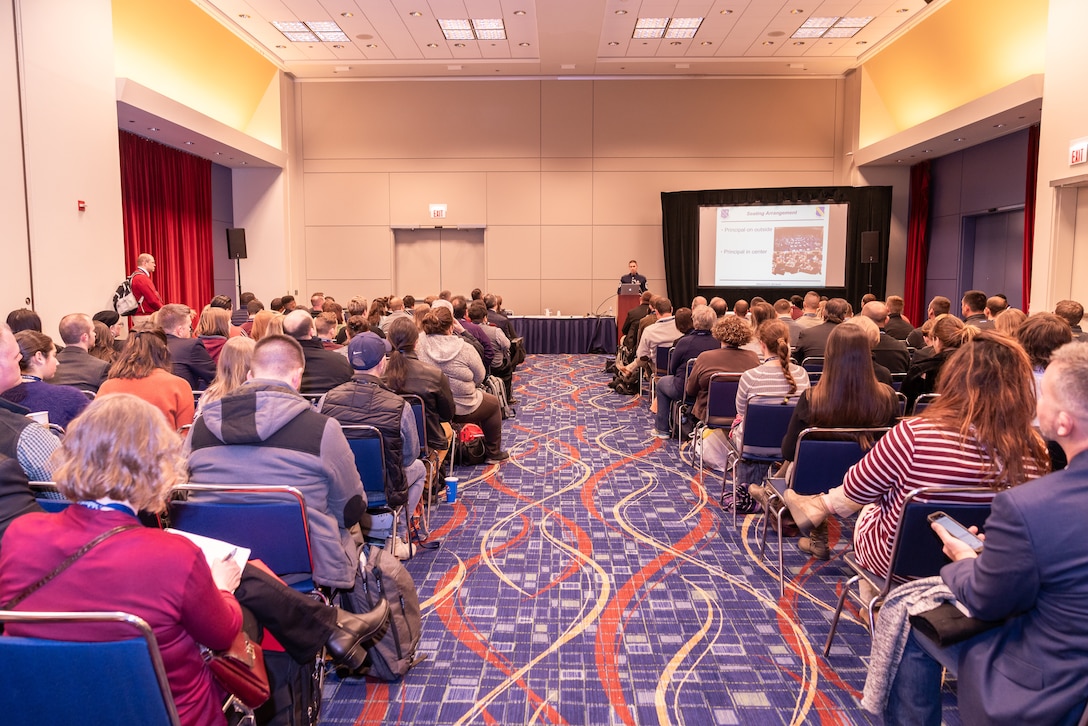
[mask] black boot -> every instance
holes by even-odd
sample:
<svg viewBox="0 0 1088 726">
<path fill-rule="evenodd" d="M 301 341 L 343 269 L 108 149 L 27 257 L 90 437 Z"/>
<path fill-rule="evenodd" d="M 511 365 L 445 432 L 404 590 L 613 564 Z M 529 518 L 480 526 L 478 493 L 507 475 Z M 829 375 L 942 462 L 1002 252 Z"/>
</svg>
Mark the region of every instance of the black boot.
<svg viewBox="0 0 1088 726">
<path fill-rule="evenodd" d="M 369 613 L 356 614 L 337 608 L 337 627 L 328 638 L 325 644 L 327 651 L 336 665 L 344 667 L 352 671 L 357 670 L 363 665 L 369 645 L 383 636 L 389 620 L 390 613 L 388 603 L 382 598 Z"/>
</svg>

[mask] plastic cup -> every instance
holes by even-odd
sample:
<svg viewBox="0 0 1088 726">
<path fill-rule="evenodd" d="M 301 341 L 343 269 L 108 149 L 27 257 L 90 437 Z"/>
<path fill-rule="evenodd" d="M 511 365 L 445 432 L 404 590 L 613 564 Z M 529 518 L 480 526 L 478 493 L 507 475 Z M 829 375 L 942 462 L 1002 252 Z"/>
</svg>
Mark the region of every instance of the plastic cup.
<svg viewBox="0 0 1088 726">
<path fill-rule="evenodd" d="M 455 503 L 457 496 L 457 487 L 459 479 L 456 477 L 446 477 L 445 479 L 447 500 L 448 503 Z"/>
<path fill-rule="evenodd" d="M 551 314 L 551 313 L 550 309 L 546 308 L 544 312 L 545 316 L 550 316 Z"/>
</svg>

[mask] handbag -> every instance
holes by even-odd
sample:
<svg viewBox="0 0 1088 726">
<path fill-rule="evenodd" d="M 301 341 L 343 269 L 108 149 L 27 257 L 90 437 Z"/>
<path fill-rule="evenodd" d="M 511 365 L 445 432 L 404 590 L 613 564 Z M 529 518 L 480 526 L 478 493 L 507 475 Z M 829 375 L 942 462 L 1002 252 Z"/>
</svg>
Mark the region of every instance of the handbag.
<svg viewBox="0 0 1088 726">
<path fill-rule="evenodd" d="M 203 657 L 213 676 L 223 689 L 237 697 L 241 702 L 250 708 L 257 708 L 270 698 L 270 687 L 262 648 L 248 637 L 244 630 L 240 630 L 229 647 L 221 651 L 213 651 L 206 648 L 202 649 Z"/>
<path fill-rule="evenodd" d="M 966 615 L 952 602 L 946 601 L 934 609 L 909 616 L 910 623 L 913 628 L 940 646 L 945 647 L 968 639 L 988 630 L 1003 624 L 1003 621 L 986 621 Z"/>
</svg>

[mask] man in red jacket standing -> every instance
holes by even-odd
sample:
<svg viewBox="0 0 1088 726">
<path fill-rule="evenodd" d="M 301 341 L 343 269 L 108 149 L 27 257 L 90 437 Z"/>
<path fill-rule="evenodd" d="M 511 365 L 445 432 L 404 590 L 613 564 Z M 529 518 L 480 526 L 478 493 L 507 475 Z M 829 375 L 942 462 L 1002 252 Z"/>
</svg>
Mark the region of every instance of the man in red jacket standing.
<svg viewBox="0 0 1088 726">
<path fill-rule="evenodd" d="M 137 269 L 131 274 L 131 285 L 133 293 L 138 303 L 138 307 L 133 316 L 133 324 L 138 325 L 160 309 L 164 304 L 149 275 L 156 270 L 156 263 L 154 257 L 147 253 L 141 253 L 137 259 Z"/>
</svg>

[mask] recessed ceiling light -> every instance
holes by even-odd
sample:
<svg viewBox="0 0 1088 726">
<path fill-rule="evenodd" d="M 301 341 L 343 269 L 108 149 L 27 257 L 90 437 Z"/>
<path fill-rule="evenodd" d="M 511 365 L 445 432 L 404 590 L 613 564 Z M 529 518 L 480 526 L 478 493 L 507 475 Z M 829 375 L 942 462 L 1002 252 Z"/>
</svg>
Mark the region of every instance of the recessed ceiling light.
<svg viewBox="0 0 1088 726">
<path fill-rule="evenodd" d="M 620 43 L 615 41 L 612 41 L 607 44 L 610 46 L 616 46 L 620 45 Z"/>
<path fill-rule="evenodd" d="M 460 48 L 464 48 L 465 47 L 465 43 L 463 43 L 457 42 L 459 43 L 454 43 L 454 47 Z"/>
<path fill-rule="evenodd" d="M 137 122 L 133 119 L 130 119 L 129 122 L 130 123 L 134 123 Z"/>
<path fill-rule="evenodd" d="M 923 148 L 922 153 L 926 154 L 931 153 L 932 150 L 930 149 L 924 149 Z"/>
<path fill-rule="evenodd" d="M 903 163 L 903 159 L 897 159 L 896 162 L 900 164 Z"/>
<path fill-rule="evenodd" d="M 378 47 L 377 44 L 376 44 L 371 43 L 366 45 L 366 48 L 373 49 Z"/>
<path fill-rule="evenodd" d="M 628 10 L 619 9 L 621 10 L 616 10 L 615 13 L 617 15 L 624 15 L 628 14 Z"/>
<path fill-rule="evenodd" d="M 336 49 L 340 49 L 344 48 L 344 45 L 340 44 L 333 44 L 333 46 L 332 47 Z"/>
<path fill-rule="evenodd" d="M 284 49 L 288 46 L 280 44 L 275 46 L 278 49 Z"/>
<path fill-rule="evenodd" d="M 412 11 L 408 14 L 413 17 L 422 17 L 422 13 L 418 11 Z"/>
<path fill-rule="evenodd" d="M 518 10 L 513 13 L 516 16 L 522 16 L 526 15 L 526 11 L 522 10 Z"/>
<path fill-rule="evenodd" d="M 966 138 L 964 137 L 957 137 L 952 140 L 955 142 L 961 142 L 966 140 Z"/>
<path fill-rule="evenodd" d="M 196 143 L 192 141 L 185 141 L 184 143 L 187 145 L 193 145 Z"/>
<path fill-rule="evenodd" d="M 867 41 L 857 41 L 856 44 L 859 45 L 866 45 L 867 43 Z"/>
<path fill-rule="evenodd" d="M 798 46 L 803 46 L 806 44 L 805 41 L 795 41 L 793 44 L 793 45 Z"/>
<path fill-rule="evenodd" d="M 437 48 L 438 46 L 438 44 L 434 43 L 428 43 L 427 46 L 429 48 Z"/>
<path fill-rule="evenodd" d="M 522 42 L 518 44 L 520 48 L 521 47 L 529 47 L 530 45 L 530 43 L 526 42 Z"/>
<path fill-rule="evenodd" d="M 713 44 L 712 41 L 703 41 L 699 44 L 702 46 L 708 46 Z"/>
<path fill-rule="evenodd" d="M 790 14 L 795 15 L 801 14 L 805 11 L 802 9 L 795 8 L 790 10 Z"/>
<path fill-rule="evenodd" d="M 216 151 L 215 154 L 219 156 L 223 155 L 223 152 Z"/>
<path fill-rule="evenodd" d="M 340 14 L 343 17 L 353 17 L 353 13 L 351 12 L 344 12 Z"/>
<path fill-rule="evenodd" d="M 154 132 L 156 132 L 160 130 L 158 127 L 148 127 L 148 130 Z"/>
<path fill-rule="evenodd" d="M 904 13 L 909 12 L 909 8 L 900 8 L 895 11 L 898 13 Z"/>
<path fill-rule="evenodd" d="M 683 44 L 679 41 L 671 41 L 670 44 L 672 46 L 679 46 Z"/>
<path fill-rule="evenodd" d="M 238 13 L 238 18 L 243 20 L 250 19 L 250 15 L 244 13 L 240 13 L 239 15 Z"/>
<path fill-rule="evenodd" d="M 730 9 L 724 9 L 720 11 L 720 14 L 724 15 L 728 15 L 733 14 L 734 11 Z"/>
<path fill-rule="evenodd" d="M 1007 125 L 1003 123 L 999 123 L 992 126 L 995 128 L 1003 128 Z"/>
<path fill-rule="evenodd" d="M 242 165 L 246 165 L 249 163 L 246 161 L 242 161 L 241 163 Z"/>
<path fill-rule="evenodd" d="M 770 46 L 775 44 L 774 41 L 765 41 L 761 44 L 765 46 Z"/>
</svg>

